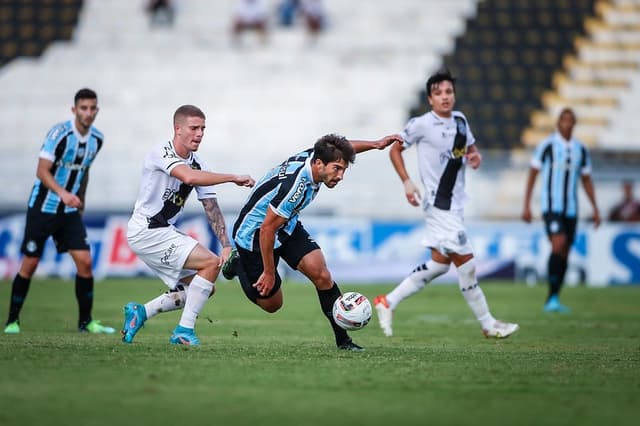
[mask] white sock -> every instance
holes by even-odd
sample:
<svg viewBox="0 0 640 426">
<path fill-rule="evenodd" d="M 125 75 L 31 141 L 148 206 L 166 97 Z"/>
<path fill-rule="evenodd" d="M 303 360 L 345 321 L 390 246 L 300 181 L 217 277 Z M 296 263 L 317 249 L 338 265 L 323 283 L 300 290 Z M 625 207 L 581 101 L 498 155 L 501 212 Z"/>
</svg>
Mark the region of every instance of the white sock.
<svg viewBox="0 0 640 426">
<path fill-rule="evenodd" d="M 445 264 L 434 262 L 433 260 L 429 260 L 426 264 L 423 264 L 415 268 L 409 276 L 408 276 L 386 296 L 387 301 L 391 310 L 394 310 L 400 302 L 423 289 L 428 283 L 437 277 L 447 272 L 449 268 L 449 264 Z"/>
<path fill-rule="evenodd" d="M 167 312 L 183 308 L 185 304 L 186 296 L 186 291 L 180 284 L 175 290 L 166 292 L 148 302 L 144 305 L 146 313 L 148 319 L 162 312 Z"/>
<path fill-rule="evenodd" d="M 195 275 L 186 291 L 186 302 L 180 320 L 179 325 L 183 327 L 192 329 L 194 328 L 196 319 L 201 310 L 211 294 L 214 287 L 214 284 L 198 275 Z"/>
<path fill-rule="evenodd" d="M 475 261 L 473 258 L 458 267 L 459 283 L 459 287 L 466 301 L 476 318 L 480 323 L 483 329 L 491 327 L 495 321 L 490 312 L 486 299 L 482 290 L 477 283 L 475 268 Z"/>
</svg>

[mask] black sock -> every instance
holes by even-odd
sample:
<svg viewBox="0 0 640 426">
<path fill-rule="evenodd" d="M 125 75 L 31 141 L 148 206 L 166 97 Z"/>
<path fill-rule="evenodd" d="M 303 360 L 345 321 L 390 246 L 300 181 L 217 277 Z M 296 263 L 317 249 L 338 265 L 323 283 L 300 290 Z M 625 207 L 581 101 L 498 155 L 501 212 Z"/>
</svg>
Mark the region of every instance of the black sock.
<svg viewBox="0 0 640 426">
<path fill-rule="evenodd" d="M 12 284 L 12 290 L 11 294 L 9 312 L 7 324 L 13 323 L 19 319 L 19 315 L 27 295 L 30 285 L 31 279 L 24 278 L 17 273 Z"/>
<path fill-rule="evenodd" d="M 91 321 L 91 315 L 93 299 L 93 290 L 94 284 L 93 277 L 82 277 L 76 274 L 75 285 L 75 291 L 79 309 L 79 316 L 78 327 L 82 329 Z"/>
<path fill-rule="evenodd" d="M 350 341 L 351 340 L 346 331 L 336 324 L 332 312 L 334 303 L 341 294 L 340 290 L 337 284 L 334 282 L 332 287 L 327 290 L 322 290 L 316 289 L 317 291 L 322 312 L 326 316 L 330 323 L 334 333 L 337 345 L 339 346 Z"/>
<path fill-rule="evenodd" d="M 567 266 L 567 259 L 560 255 L 555 253 L 552 253 L 549 258 L 548 265 L 549 297 L 558 295 L 562 286 Z"/>
<path fill-rule="evenodd" d="M 560 265 L 559 270 L 559 277 L 560 287 L 562 287 L 564 283 L 565 279 L 566 272 L 568 267 L 568 258 L 564 257 L 561 257 Z M 559 293 L 560 292 L 560 288 L 559 287 L 558 292 Z"/>
</svg>

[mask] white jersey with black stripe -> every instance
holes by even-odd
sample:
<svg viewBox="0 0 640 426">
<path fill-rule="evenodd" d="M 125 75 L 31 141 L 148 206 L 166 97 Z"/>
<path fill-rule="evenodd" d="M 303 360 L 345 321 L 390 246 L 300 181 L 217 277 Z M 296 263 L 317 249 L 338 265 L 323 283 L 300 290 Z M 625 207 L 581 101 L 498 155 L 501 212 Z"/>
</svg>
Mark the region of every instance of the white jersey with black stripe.
<svg viewBox="0 0 640 426">
<path fill-rule="evenodd" d="M 423 208 L 433 205 L 444 210 L 453 210 L 462 209 L 467 199 L 465 191 L 465 170 L 466 160 L 464 156 L 468 147 L 476 142 L 464 114 L 458 111 L 453 111 L 452 116 L 448 118 L 441 117 L 431 111 L 420 116 L 411 118 L 401 133 L 404 149 L 416 145 L 417 150 L 418 166 L 424 188 L 423 201 Z M 462 149 L 455 149 L 454 144 L 458 134 L 467 135 Z"/>
<path fill-rule="evenodd" d="M 189 186 L 171 175 L 171 171 L 178 165 L 183 164 L 195 169 L 208 171 L 209 169 L 195 153 L 191 152 L 188 159 L 181 158 L 176 152 L 172 142 L 166 142 L 154 146 L 144 160 L 141 183 L 133 214 L 129 222 L 129 232 L 136 229 L 155 228 L 173 225 L 181 214 L 189 194 L 195 188 L 199 200 L 216 197 L 214 186 Z"/>
</svg>

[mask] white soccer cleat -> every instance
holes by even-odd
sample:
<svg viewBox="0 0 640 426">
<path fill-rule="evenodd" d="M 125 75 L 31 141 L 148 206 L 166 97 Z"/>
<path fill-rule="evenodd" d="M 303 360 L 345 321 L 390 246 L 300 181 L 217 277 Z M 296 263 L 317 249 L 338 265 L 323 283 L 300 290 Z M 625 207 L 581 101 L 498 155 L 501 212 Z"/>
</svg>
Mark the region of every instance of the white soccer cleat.
<svg viewBox="0 0 640 426">
<path fill-rule="evenodd" d="M 483 333 L 486 338 L 494 338 L 501 339 L 506 338 L 513 334 L 519 329 L 519 325 L 515 323 L 510 323 L 496 320 L 492 326 L 487 329 L 483 329 Z"/>
<path fill-rule="evenodd" d="M 392 311 L 390 308 L 385 295 L 380 295 L 374 298 L 374 303 L 377 313 L 379 324 L 385 336 L 389 337 L 393 335 L 392 328 Z"/>
</svg>

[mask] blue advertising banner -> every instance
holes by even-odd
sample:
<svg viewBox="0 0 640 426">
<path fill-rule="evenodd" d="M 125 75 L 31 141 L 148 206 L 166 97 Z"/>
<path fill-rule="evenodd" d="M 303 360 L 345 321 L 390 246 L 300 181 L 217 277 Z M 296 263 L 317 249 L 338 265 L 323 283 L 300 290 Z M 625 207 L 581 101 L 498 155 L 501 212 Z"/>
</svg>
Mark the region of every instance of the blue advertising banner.
<svg viewBox="0 0 640 426">
<path fill-rule="evenodd" d="M 423 221 L 391 221 L 327 217 L 303 217 L 305 227 L 321 246 L 333 275 L 337 282 L 380 283 L 398 282 L 416 266 L 428 259 L 429 251 L 421 244 L 424 228 Z M 527 225 L 519 221 L 481 222 L 467 223 L 469 236 L 475 251 L 478 275 L 483 278 L 515 280 L 532 284 L 545 279 L 549 245 L 541 223 Z M 589 223 L 580 223 L 575 244 L 572 249 L 567 279 L 569 285 L 583 283 L 593 286 L 640 284 L 640 225 L 605 224 L 595 231 Z M 97 278 L 151 275 L 147 267 L 135 257 L 127 245 L 126 234 L 127 215 L 89 215 L 85 219 L 92 251 L 95 274 Z M 12 279 L 19 266 L 24 223 L 24 213 L 0 217 L 0 278 Z M 76 271 L 70 256 L 56 254 L 53 243 L 49 240 L 37 273 L 42 276 L 72 276 Z M 203 216 L 191 215 L 178 222 L 178 227 L 214 251 L 218 251 L 218 243 Z M 455 267 L 439 279 L 440 282 L 456 282 Z M 283 266 L 282 274 L 293 273 Z"/>
</svg>

